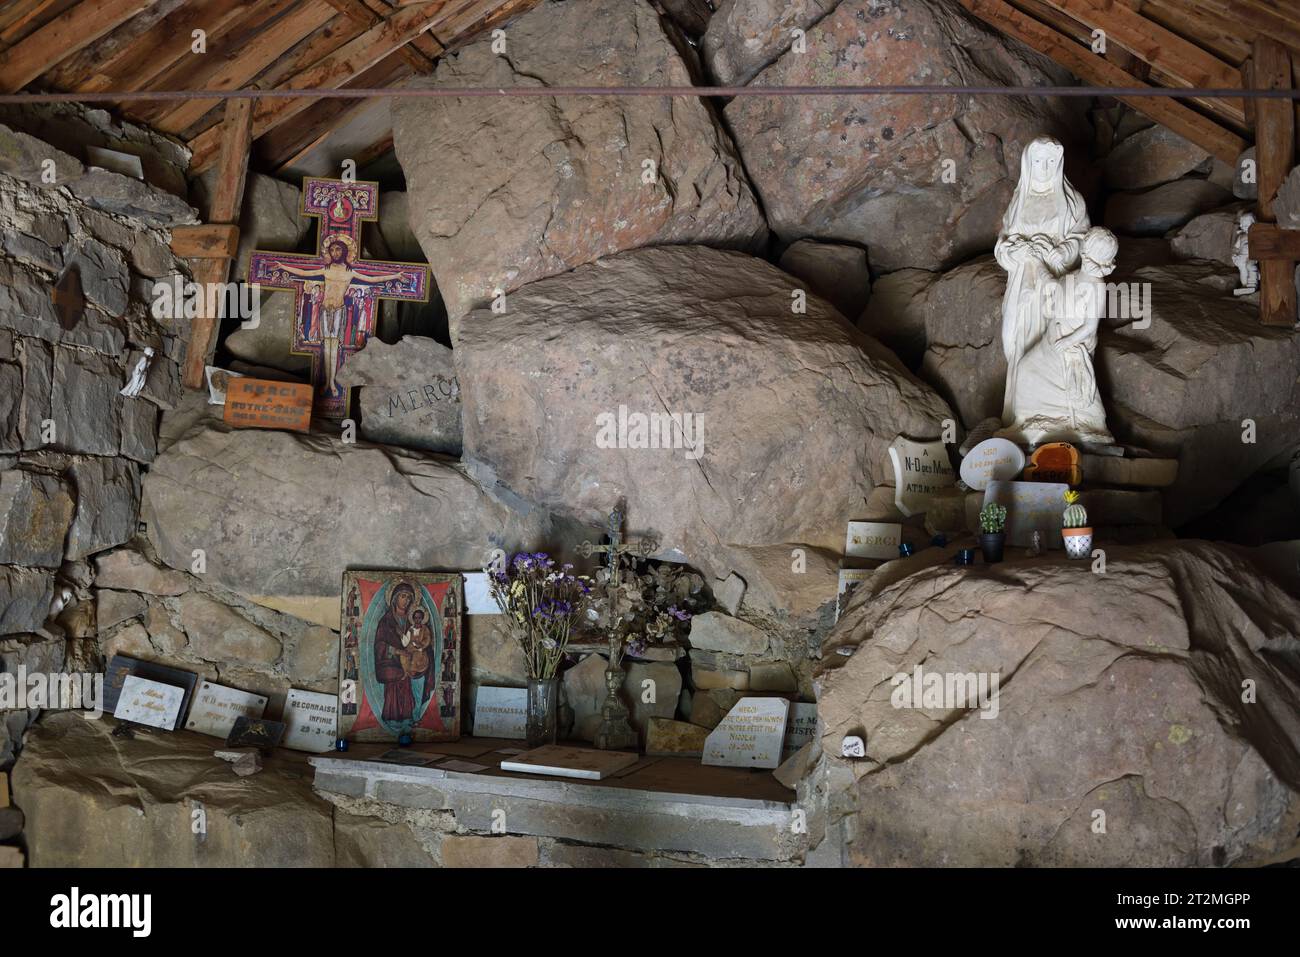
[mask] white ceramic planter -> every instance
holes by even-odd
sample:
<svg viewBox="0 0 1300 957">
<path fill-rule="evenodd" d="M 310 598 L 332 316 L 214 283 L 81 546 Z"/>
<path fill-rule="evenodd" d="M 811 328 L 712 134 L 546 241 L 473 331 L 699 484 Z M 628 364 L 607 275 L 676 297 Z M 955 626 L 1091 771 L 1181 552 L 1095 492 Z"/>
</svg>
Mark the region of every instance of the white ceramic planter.
<svg viewBox="0 0 1300 957">
<path fill-rule="evenodd" d="M 1069 557 L 1073 559 L 1086 559 L 1090 557 L 1092 549 L 1093 531 L 1091 527 L 1084 527 L 1080 528 L 1066 528 L 1062 530 L 1062 534 L 1065 548 Z"/>
</svg>

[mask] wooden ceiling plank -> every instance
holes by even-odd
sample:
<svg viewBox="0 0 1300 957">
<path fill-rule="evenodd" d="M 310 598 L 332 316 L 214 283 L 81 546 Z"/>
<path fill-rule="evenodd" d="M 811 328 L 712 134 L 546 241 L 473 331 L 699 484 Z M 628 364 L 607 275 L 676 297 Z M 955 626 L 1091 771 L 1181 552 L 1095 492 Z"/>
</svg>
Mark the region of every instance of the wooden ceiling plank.
<svg viewBox="0 0 1300 957">
<path fill-rule="evenodd" d="M 374 26 L 393 11 L 381 0 L 325 0 L 341 13 L 368 28 Z M 427 38 L 423 34 L 411 43 L 399 49 L 399 54 L 417 73 L 427 74 L 433 71 L 433 61 L 430 56 L 419 48 Z"/>
<path fill-rule="evenodd" d="M 1054 30 L 1025 15 L 1002 0 L 960 0 L 965 8 L 995 28 L 1017 39 L 1053 60 L 1087 83 L 1112 87 L 1142 87 L 1147 85 Z M 1120 96 L 1121 101 L 1230 164 L 1234 164 L 1247 145 L 1242 138 L 1175 100 L 1164 98 Z"/>
<path fill-rule="evenodd" d="M 1250 0 L 1228 0 L 1226 14 L 1231 21 L 1245 24 L 1262 35 L 1294 49 L 1300 49 L 1300 13 L 1290 0 L 1284 0 L 1290 9 L 1285 12 L 1272 3 L 1261 3 Z"/>
<path fill-rule="evenodd" d="M 1273 223 L 1276 219 L 1273 203 L 1278 189 L 1292 169 L 1296 153 L 1294 102 L 1284 99 L 1260 99 L 1256 104 L 1256 134 L 1258 186 L 1257 215 L 1261 223 Z M 1260 320 L 1265 325 L 1294 326 L 1297 320 L 1297 297 L 1295 283 L 1295 260 L 1260 259 Z M 1279 90 L 1292 89 L 1291 52 L 1279 41 L 1261 35 L 1254 43 L 1252 78 L 1257 88 Z"/>
<path fill-rule="evenodd" d="M 1052 7 L 1077 19 L 1091 29 L 1104 31 L 1108 41 L 1116 43 L 1165 75 L 1173 78 L 1184 86 L 1204 88 L 1239 88 L 1241 84 L 1240 72 L 1237 68 L 1121 4 L 1109 3 L 1104 6 L 1096 0 L 1044 0 Z M 1231 109 L 1232 120 L 1244 123 L 1244 103 L 1241 99 L 1216 101 Z"/>
<path fill-rule="evenodd" d="M 103 73 L 112 65 L 127 62 L 126 53 L 168 16 L 184 4 L 187 0 L 158 0 L 141 13 L 129 19 L 102 38 L 65 60 L 43 76 L 43 82 L 59 90 L 89 91 L 91 82 L 103 78 Z"/>
<path fill-rule="evenodd" d="M 1250 45 L 1254 37 L 1253 31 L 1247 36 L 1240 35 L 1241 25 L 1233 25 L 1218 14 L 1199 6 L 1195 0 L 1147 0 L 1142 9 L 1142 15 L 1172 32 L 1208 50 L 1226 62 L 1239 66 L 1250 56 Z"/>
<path fill-rule="evenodd" d="M 281 85 L 279 89 L 318 88 L 337 88 L 409 42 L 412 38 L 428 28 L 441 5 L 435 2 L 400 9 L 392 16 Z M 277 98 L 260 103 L 253 118 L 254 137 L 259 137 L 309 107 L 313 101 L 309 100 Z M 193 152 L 191 171 L 200 171 L 214 161 L 222 134 L 215 126 L 198 135 L 189 144 Z"/>
<path fill-rule="evenodd" d="M 88 60 L 80 84 L 65 84 L 81 92 L 101 92 L 111 90 L 142 90 L 168 70 L 193 57 L 194 30 L 204 29 L 206 43 L 211 44 L 218 39 L 255 5 L 258 0 L 186 0 L 175 10 L 113 55 L 96 61 Z"/>
<path fill-rule="evenodd" d="M 321 102 L 271 131 L 256 142 L 254 154 L 260 164 L 277 172 L 295 163 L 332 134 L 334 130 L 348 122 L 371 101 L 354 101 L 335 100 Z M 412 74 L 410 67 L 397 54 L 392 54 L 347 83 L 343 87 L 385 87 L 395 85 Z"/>
<path fill-rule="evenodd" d="M 63 10 L 78 0 L 32 0 L 26 3 L 14 3 L 0 15 L 0 44 L 11 45 L 48 23 Z"/>
<path fill-rule="evenodd" d="M 309 0 L 290 10 L 282 17 L 253 37 L 252 41 L 225 60 L 217 70 L 205 78 L 201 88 L 207 90 L 234 90 L 242 87 L 333 15 L 334 10 L 321 0 Z M 154 121 L 154 125 L 165 132 L 180 134 L 220 102 L 209 100 L 190 100 L 170 109 Z"/>
<path fill-rule="evenodd" d="M 153 0 L 83 0 L 78 5 L 29 35 L 6 51 L 0 63 L 0 93 L 16 92 L 59 63 L 95 41 L 149 5 Z"/>
<path fill-rule="evenodd" d="M 237 226 L 241 212 L 251 145 L 253 101 L 249 99 L 227 100 L 222 130 L 218 170 L 212 190 L 208 218 L 210 224 Z M 217 316 L 200 315 L 193 320 L 182 371 L 184 386 L 193 389 L 203 388 L 204 368 L 215 349 L 220 320 Z M 197 283 L 225 282 L 228 274 L 229 259 L 200 259 L 191 271 Z M 205 295 L 199 298 L 205 302 L 211 297 Z"/>
</svg>

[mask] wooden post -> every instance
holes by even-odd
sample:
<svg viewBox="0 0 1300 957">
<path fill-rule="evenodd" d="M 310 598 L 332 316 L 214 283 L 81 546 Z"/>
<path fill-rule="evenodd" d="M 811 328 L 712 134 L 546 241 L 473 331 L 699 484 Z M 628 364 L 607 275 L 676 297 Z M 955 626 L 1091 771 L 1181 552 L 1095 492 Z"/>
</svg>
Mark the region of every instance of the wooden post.
<svg viewBox="0 0 1300 957">
<path fill-rule="evenodd" d="M 1255 105 L 1258 189 L 1257 216 L 1260 223 L 1276 223 L 1273 201 L 1279 188 L 1293 167 L 1296 153 L 1295 122 L 1295 103 L 1289 99 L 1259 99 Z M 1294 326 L 1297 321 L 1297 300 L 1295 282 L 1296 263 L 1290 260 L 1260 259 L 1260 319 L 1264 325 Z M 1289 50 L 1276 40 L 1261 35 L 1254 43 L 1252 77 L 1256 88 L 1286 90 L 1293 88 Z"/>
<path fill-rule="evenodd" d="M 253 98 L 228 99 L 222 124 L 222 141 L 215 186 L 212 192 L 209 213 L 209 223 L 237 227 L 241 211 L 251 144 Z M 204 385 L 204 368 L 215 349 L 220 320 L 219 316 L 203 314 L 193 320 L 182 373 L 184 385 L 188 388 L 198 389 Z M 205 289 L 207 283 L 220 283 L 227 281 L 230 259 L 223 256 L 193 261 L 193 280 Z M 203 302 L 217 298 L 203 295 Z"/>
</svg>

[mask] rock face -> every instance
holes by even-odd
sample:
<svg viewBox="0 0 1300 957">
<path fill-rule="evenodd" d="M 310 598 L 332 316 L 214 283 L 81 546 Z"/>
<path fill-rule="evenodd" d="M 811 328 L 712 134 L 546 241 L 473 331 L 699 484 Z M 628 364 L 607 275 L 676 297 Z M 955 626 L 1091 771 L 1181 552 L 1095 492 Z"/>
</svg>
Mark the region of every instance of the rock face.
<svg viewBox="0 0 1300 957">
<path fill-rule="evenodd" d="M 1003 565 L 996 575 L 937 566 L 855 600 L 831 636 L 832 644 L 856 648 L 850 658 L 830 653 L 822 663 L 820 710 L 834 806 L 860 817 L 846 850 L 855 865 L 1040 866 L 1222 866 L 1258 864 L 1295 855 L 1300 817 L 1300 691 L 1294 671 L 1271 663 L 1296 658 L 1300 605 L 1248 560 L 1204 542 L 1179 542 L 1112 552 L 1104 576 L 1060 557 Z M 1000 675 L 995 707 L 966 709 L 950 698 L 909 707 L 893 675 L 914 677 L 916 667 L 934 675 Z M 847 735 L 864 736 L 867 760 L 841 761 L 840 740 Z M 1256 702 L 1243 704 L 1243 681 L 1254 681 Z"/>
<path fill-rule="evenodd" d="M 1232 262 L 1232 249 L 1239 212 L 1249 207 L 1244 203 L 1238 203 L 1200 215 L 1192 219 L 1170 236 L 1171 248 L 1176 256 L 1186 259 L 1197 259 L 1219 262 L 1235 271 Z"/>
<path fill-rule="evenodd" d="M 450 349 L 432 339 L 408 335 L 392 346 L 376 338 L 370 339 L 365 348 L 351 357 L 341 371 L 339 381 L 346 386 L 360 386 L 361 433 L 374 441 L 459 456 L 462 446 L 460 389 Z"/>
<path fill-rule="evenodd" d="M 1138 190 L 1173 181 L 1193 172 L 1208 172 L 1212 164 L 1210 154 L 1163 126 L 1153 125 L 1130 135 L 1121 141 L 1105 159 L 1106 184 L 1114 190 Z"/>
<path fill-rule="evenodd" d="M 1194 179 L 1181 179 L 1141 192 L 1114 193 L 1106 204 L 1104 225 L 1119 233 L 1137 236 L 1158 236 L 1186 223 L 1195 217 L 1230 202 L 1232 195 L 1220 186 L 1206 180 Z"/>
<path fill-rule="evenodd" d="M 904 267 L 943 268 L 992 247 L 1016 178 L 1022 148 L 1037 135 L 1050 133 L 1069 146 L 1087 125 L 1078 102 L 954 96 L 877 96 L 869 97 L 741 97 L 727 105 L 726 115 L 774 231 L 783 239 L 812 238 L 854 242 L 867 247 L 873 268 L 887 272 Z M 753 78 L 753 85 L 775 86 L 859 84 L 957 84 L 1032 86 L 1069 82 L 1050 62 L 975 23 L 955 0 L 844 0 L 807 30 L 806 52 L 789 51 Z M 776 7 L 804 22 L 816 15 L 812 5 L 739 2 L 716 18 L 710 33 L 748 14 L 789 41 L 790 29 L 779 29 L 768 8 Z"/>
<path fill-rule="evenodd" d="M 225 431 L 214 423 L 211 429 L 201 424 L 162 453 L 145 479 L 142 514 L 158 556 L 173 568 L 190 569 L 195 548 L 205 550 L 206 579 L 258 602 L 337 629 L 340 581 L 344 568 L 481 568 L 492 548 L 556 550 L 568 541 L 539 509 L 523 515 L 488 497 L 460 470 L 444 462 L 377 447 L 344 443 L 332 438 L 265 431 Z"/>
<path fill-rule="evenodd" d="M 708 108 L 698 101 L 602 98 L 503 100 L 488 112 L 473 98 L 396 101 L 392 109 L 395 147 L 408 181 L 411 228 L 426 253 L 451 317 L 456 318 L 495 294 L 629 248 L 661 243 L 701 243 L 747 249 L 763 245 L 767 230 L 730 141 Z M 493 53 L 489 37 L 441 59 L 430 86 L 607 85 L 689 85 L 694 81 L 654 10 L 645 0 L 592 0 L 583 4 L 546 2 L 510 23 L 507 56 Z"/>
<path fill-rule="evenodd" d="M 1217 504 L 1246 478 L 1277 457 L 1288 458 L 1300 447 L 1300 343 L 1291 333 L 1259 325 L 1257 308 L 1232 296 L 1237 277 L 1207 264 L 1190 263 L 1138 268 L 1126 280 L 1150 284 L 1152 313 L 1149 327 L 1139 330 L 1137 322 L 1119 323 L 1101 338 L 1098 353 L 1099 375 L 1117 438 L 1181 460 L 1177 482 L 1165 491 L 1165 522 L 1175 528 Z"/>
<path fill-rule="evenodd" d="M 134 867 L 331 867 L 334 863 L 332 807 L 313 793 L 311 770 L 302 757 L 279 751 L 259 774 L 238 779 L 227 764 L 212 755 L 217 739 L 181 732 L 165 735 L 138 735 L 131 740 L 111 739 L 112 721 L 88 721 L 76 713 L 50 713 L 30 731 L 23 754 L 13 771 L 13 791 L 27 818 L 26 838 L 30 864 L 39 867 Z M 199 810 L 206 828 L 196 834 L 192 825 Z"/>
<path fill-rule="evenodd" d="M 839 0 L 722 0 L 704 33 L 702 48 L 705 61 L 716 82 L 728 86 L 745 84 L 792 46 L 794 29 L 805 30 L 835 8 Z"/>
<path fill-rule="evenodd" d="M 627 253 L 527 287 L 513 295 L 507 315 L 479 309 L 461 321 L 454 351 L 464 402 L 465 457 L 474 473 L 527 500 L 595 523 L 625 497 L 629 535 L 656 535 L 663 556 L 689 563 L 719 580 L 734 570 L 747 584 L 744 607 L 758 615 L 809 615 L 834 594 L 834 561 L 821 562 L 817 549 L 834 556 L 842 549 L 844 524 L 888 468 L 887 447 L 899 433 L 934 438 L 950 413 L 942 401 L 898 365 L 892 354 L 861 334 L 819 300 L 809 296 L 806 315 L 791 312 L 793 281 L 777 269 L 741 254 L 696 247 L 664 247 Z M 792 573 L 792 548 L 806 549 L 807 573 Z M 653 448 L 649 437 L 650 413 L 657 416 Z"/>
<path fill-rule="evenodd" d="M 808 291 L 830 302 L 843 316 L 855 322 L 866 308 L 871 288 L 870 272 L 865 251 L 851 245 L 808 241 L 800 241 L 791 245 L 782 255 L 779 263 L 782 269 L 807 283 Z"/>
</svg>

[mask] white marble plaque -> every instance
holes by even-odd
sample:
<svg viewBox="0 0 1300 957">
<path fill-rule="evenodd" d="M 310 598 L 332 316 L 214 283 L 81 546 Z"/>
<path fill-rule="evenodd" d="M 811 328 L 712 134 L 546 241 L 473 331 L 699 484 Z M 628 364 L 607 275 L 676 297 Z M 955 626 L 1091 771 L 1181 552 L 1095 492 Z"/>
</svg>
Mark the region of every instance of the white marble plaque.
<svg viewBox="0 0 1300 957">
<path fill-rule="evenodd" d="M 124 681 L 114 714 L 116 718 L 169 731 L 175 728 L 185 696 L 185 689 L 130 675 Z"/>
<path fill-rule="evenodd" d="M 185 727 L 189 730 L 226 740 L 233 728 L 235 718 L 241 715 L 256 719 L 262 718 L 268 701 L 267 697 L 233 689 L 201 680 L 196 692 Z"/>
<path fill-rule="evenodd" d="M 1007 544 L 1016 547 L 1029 548 L 1033 543 L 1032 537 L 1035 530 L 1041 532 L 1042 545 L 1048 548 L 1063 549 L 1062 528 L 1062 517 L 1065 507 L 1064 494 L 1069 488 L 1067 484 L 1014 481 L 991 481 L 985 492 L 984 504 L 995 502 L 1007 508 Z"/>
<path fill-rule="evenodd" d="M 464 595 L 467 615 L 497 615 L 501 613 L 500 607 L 492 597 L 489 588 L 488 573 L 484 572 L 463 572 L 464 582 Z"/>
<path fill-rule="evenodd" d="M 901 539 L 901 524 L 852 521 L 848 523 L 845 550 L 846 557 L 890 560 L 899 557 L 898 549 Z"/>
<path fill-rule="evenodd" d="M 985 440 L 976 445 L 962 461 L 960 469 L 960 478 L 971 488 L 978 491 L 985 491 L 990 481 L 1009 481 L 1015 479 L 1024 468 L 1026 460 L 1024 452 L 1015 444 L 1006 439 L 994 437 Z"/>
<path fill-rule="evenodd" d="M 333 750 L 337 735 L 338 695 L 291 689 L 287 694 L 282 720 L 287 725 L 283 745 L 291 749 L 319 753 Z"/>
<path fill-rule="evenodd" d="M 956 477 L 943 442 L 917 442 L 898 436 L 889 449 L 896 481 L 895 504 L 904 515 L 909 516 L 927 511 L 930 498 L 940 490 L 954 486 Z"/>
<path fill-rule="evenodd" d="M 474 737 L 492 737 L 522 740 L 526 738 L 526 723 L 527 689 L 520 689 L 482 686 L 477 689 L 475 700 Z"/>
<path fill-rule="evenodd" d="M 773 697 L 745 697 L 740 700 L 706 738 L 703 754 L 703 765 L 752 767 L 775 769 L 781 762 L 782 748 L 790 703 L 786 699 Z"/>
<path fill-rule="evenodd" d="M 782 761 L 786 760 L 806 744 L 812 741 L 816 732 L 817 718 L 817 703 L 793 702 L 790 707 L 783 744 Z"/>
</svg>

